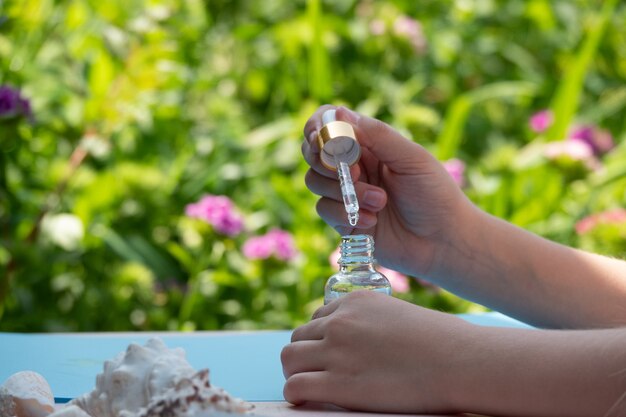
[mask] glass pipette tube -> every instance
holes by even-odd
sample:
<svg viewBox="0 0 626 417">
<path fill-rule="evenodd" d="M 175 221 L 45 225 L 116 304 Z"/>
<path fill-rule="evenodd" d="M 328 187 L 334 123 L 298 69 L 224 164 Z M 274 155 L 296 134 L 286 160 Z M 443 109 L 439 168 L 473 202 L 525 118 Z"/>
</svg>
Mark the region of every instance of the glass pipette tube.
<svg viewBox="0 0 626 417">
<path fill-rule="evenodd" d="M 354 227 L 358 223 L 359 215 L 359 205 L 350 171 L 349 165 L 344 161 L 343 161 L 339 155 L 335 155 L 335 161 L 337 168 L 337 172 L 344 204 L 345 210 L 348 216 L 349 224 Z"/>
</svg>

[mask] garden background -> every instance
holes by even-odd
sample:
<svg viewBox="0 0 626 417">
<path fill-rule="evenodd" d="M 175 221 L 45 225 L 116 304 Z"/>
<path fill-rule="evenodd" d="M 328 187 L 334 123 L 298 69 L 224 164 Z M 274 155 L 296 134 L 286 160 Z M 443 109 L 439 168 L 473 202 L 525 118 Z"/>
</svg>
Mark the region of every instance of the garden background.
<svg viewBox="0 0 626 417">
<path fill-rule="evenodd" d="M 0 331 L 38 331 L 289 328 L 304 322 L 322 301 L 324 281 L 334 272 L 330 259 L 340 237 L 315 214 L 316 198 L 304 187 L 305 164 L 300 154 L 303 123 L 321 103 L 343 104 L 386 121 L 433 152 L 446 166 L 471 199 L 485 210 L 555 241 L 619 257 L 626 249 L 626 4 L 613 0 L 424 0 L 420 1 L 220 0 L 16 0 L 0 2 Z M 425 306 L 452 312 L 476 311 L 482 308 L 422 282 L 389 271 L 397 296 Z"/>
</svg>

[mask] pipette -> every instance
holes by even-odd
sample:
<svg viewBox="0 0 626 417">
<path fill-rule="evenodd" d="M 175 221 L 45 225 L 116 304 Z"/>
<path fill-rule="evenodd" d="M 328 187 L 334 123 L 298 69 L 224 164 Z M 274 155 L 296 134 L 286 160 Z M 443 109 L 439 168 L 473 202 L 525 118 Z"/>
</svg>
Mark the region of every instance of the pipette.
<svg viewBox="0 0 626 417">
<path fill-rule="evenodd" d="M 359 206 L 358 201 L 350 171 L 350 166 L 356 163 L 360 157 L 360 147 L 357 141 L 352 126 L 348 123 L 336 120 L 336 114 L 334 109 L 325 111 L 322 116 L 323 126 L 320 132 L 319 138 L 321 151 L 320 156 L 322 164 L 330 169 L 337 171 L 339 181 L 345 209 L 348 216 L 349 224 L 353 227 L 357 225 L 359 217 Z"/>
<path fill-rule="evenodd" d="M 335 155 L 335 159 L 336 163 L 338 176 L 345 209 L 347 214 L 350 225 L 354 227 L 358 223 L 359 215 L 359 205 L 354 186 L 350 172 L 350 168 L 346 162 L 342 160 L 340 156 Z"/>
</svg>

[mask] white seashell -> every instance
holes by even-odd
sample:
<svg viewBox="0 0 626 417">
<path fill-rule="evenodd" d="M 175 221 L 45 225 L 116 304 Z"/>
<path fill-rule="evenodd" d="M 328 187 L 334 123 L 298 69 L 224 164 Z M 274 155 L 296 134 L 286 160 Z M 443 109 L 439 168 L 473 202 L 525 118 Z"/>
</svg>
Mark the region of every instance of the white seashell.
<svg viewBox="0 0 626 417">
<path fill-rule="evenodd" d="M 64 408 L 54 411 L 54 399 L 49 385 L 41 375 L 31 371 L 21 372 L 10 377 L 0 389 L 0 417 L 215 417 L 227 413 L 244 413 L 252 409 L 252 405 L 240 399 L 232 397 L 221 388 L 212 386 L 208 380 L 209 371 L 206 369 L 196 372 L 185 358 L 185 352 L 181 349 L 168 349 L 160 339 L 150 339 L 145 346 L 133 344 L 113 359 L 104 363 L 103 372 L 96 377 L 96 387 L 93 391 L 74 400 Z"/>
<path fill-rule="evenodd" d="M 16 415 L 15 407 L 15 403 L 12 396 L 8 392 L 4 387 L 0 387 L 0 416 L 5 417 L 12 417 Z"/>
<path fill-rule="evenodd" d="M 73 405 L 70 405 L 66 407 L 59 410 L 48 416 L 49 417 L 91 417 L 87 413 L 77 406 Z"/>
<path fill-rule="evenodd" d="M 253 409 L 252 405 L 240 399 L 232 397 L 221 388 L 211 386 L 208 378 L 209 370 L 205 369 L 198 372 L 191 377 L 180 380 L 177 385 L 169 389 L 160 396 L 152 398 L 146 408 L 141 410 L 136 414 L 121 413 L 121 417 L 159 417 L 163 416 L 174 417 L 197 417 L 207 415 L 214 415 L 218 412 L 227 413 L 244 413 Z"/>
<path fill-rule="evenodd" d="M 17 417 L 46 417 L 54 411 L 54 398 L 49 385 L 45 379 L 38 373 L 31 371 L 23 371 L 12 375 L 5 381 L 0 390 L 0 416 Z"/>
<path fill-rule="evenodd" d="M 105 362 L 102 373 L 96 376 L 96 388 L 91 392 L 73 400 L 71 404 L 78 406 L 93 417 L 119 417 L 132 415 L 142 408 L 147 406 L 151 399 L 162 394 L 169 389 L 176 386 L 181 380 L 190 378 L 196 373 L 185 358 L 185 352 L 181 349 L 168 349 L 160 339 L 150 339 L 145 346 L 134 344 L 129 345 L 126 351 L 119 354 L 113 360 Z"/>
</svg>

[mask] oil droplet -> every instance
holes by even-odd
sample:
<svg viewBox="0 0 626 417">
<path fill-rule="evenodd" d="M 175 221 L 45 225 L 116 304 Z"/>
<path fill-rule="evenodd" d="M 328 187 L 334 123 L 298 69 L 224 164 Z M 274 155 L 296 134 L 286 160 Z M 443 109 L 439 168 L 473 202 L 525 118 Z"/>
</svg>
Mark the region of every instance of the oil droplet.
<svg viewBox="0 0 626 417">
<path fill-rule="evenodd" d="M 356 226 L 358 222 L 359 216 L 358 212 L 353 212 L 355 213 L 349 213 L 348 217 L 350 225 L 354 227 Z"/>
</svg>

